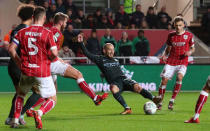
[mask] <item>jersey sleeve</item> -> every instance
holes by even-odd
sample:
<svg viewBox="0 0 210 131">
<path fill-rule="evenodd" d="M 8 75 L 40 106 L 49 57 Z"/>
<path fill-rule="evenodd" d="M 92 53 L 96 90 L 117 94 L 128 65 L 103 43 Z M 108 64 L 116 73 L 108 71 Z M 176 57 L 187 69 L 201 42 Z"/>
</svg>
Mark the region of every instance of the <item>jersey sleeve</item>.
<svg viewBox="0 0 210 131">
<path fill-rule="evenodd" d="M 17 32 L 13 38 L 12 41 L 13 42 L 18 46 L 20 43 L 20 32 Z"/>
<path fill-rule="evenodd" d="M 189 45 L 190 47 L 194 47 L 194 38 L 192 34 L 189 40 Z"/>
<path fill-rule="evenodd" d="M 99 55 L 95 55 L 89 52 L 86 48 L 84 44 L 85 43 L 80 43 L 81 48 L 85 56 L 86 56 L 92 61 L 97 64 L 101 62 L 102 60 L 100 56 Z"/>
<path fill-rule="evenodd" d="M 168 46 L 172 46 L 171 38 L 171 34 L 169 34 L 167 39 L 166 43 Z"/>
<path fill-rule="evenodd" d="M 51 31 L 48 36 L 48 46 L 50 50 L 52 50 L 57 49 L 57 48 L 56 44 L 54 40 L 53 33 Z"/>
</svg>

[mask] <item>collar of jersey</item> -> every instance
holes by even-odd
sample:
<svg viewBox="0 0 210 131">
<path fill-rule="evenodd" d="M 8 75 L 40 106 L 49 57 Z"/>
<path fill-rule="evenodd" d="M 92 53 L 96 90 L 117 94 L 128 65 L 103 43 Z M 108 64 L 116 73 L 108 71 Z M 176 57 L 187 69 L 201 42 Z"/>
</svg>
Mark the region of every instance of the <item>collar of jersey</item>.
<svg viewBox="0 0 210 131">
<path fill-rule="evenodd" d="M 41 26 L 43 25 L 37 24 L 32 24 L 32 26 Z"/>
<path fill-rule="evenodd" d="M 185 30 L 180 34 L 175 33 L 178 35 L 183 35 L 185 32 Z"/>
</svg>

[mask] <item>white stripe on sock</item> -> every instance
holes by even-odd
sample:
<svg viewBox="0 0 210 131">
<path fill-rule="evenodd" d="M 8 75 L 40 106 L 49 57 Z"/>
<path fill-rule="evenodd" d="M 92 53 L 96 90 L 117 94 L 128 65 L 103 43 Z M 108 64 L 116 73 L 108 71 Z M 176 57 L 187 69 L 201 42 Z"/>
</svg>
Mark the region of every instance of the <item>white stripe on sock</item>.
<svg viewBox="0 0 210 131">
<path fill-rule="evenodd" d="M 197 111 L 199 111 L 203 104 L 206 96 L 204 96 L 202 101 L 199 106 Z M 197 112 L 196 111 L 196 113 L 197 113 Z"/>
<path fill-rule="evenodd" d="M 83 79 L 85 78 L 80 78 L 76 80 L 78 81 L 77 82 L 78 84 L 86 80 Z"/>
</svg>

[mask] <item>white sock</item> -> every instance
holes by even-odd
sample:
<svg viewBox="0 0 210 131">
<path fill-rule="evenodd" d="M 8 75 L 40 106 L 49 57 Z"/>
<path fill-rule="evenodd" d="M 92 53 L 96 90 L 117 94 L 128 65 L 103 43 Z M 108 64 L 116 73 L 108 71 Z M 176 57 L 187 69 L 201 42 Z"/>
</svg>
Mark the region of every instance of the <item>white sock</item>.
<svg viewBox="0 0 210 131">
<path fill-rule="evenodd" d="M 19 119 L 17 118 L 13 118 L 12 123 L 20 124 L 19 123 Z"/>
<path fill-rule="evenodd" d="M 200 117 L 198 116 L 201 115 L 197 113 L 195 114 L 193 119 L 195 120 Z"/>
<path fill-rule="evenodd" d="M 24 115 L 22 115 L 21 114 L 20 119 L 24 119 Z"/>
<path fill-rule="evenodd" d="M 96 101 L 98 96 L 99 95 L 96 95 L 93 100 L 94 101 Z"/>
<path fill-rule="evenodd" d="M 42 116 L 43 114 L 44 113 L 40 110 L 37 111 L 39 116 Z"/>
<path fill-rule="evenodd" d="M 174 103 L 174 99 L 169 100 Z"/>
</svg>

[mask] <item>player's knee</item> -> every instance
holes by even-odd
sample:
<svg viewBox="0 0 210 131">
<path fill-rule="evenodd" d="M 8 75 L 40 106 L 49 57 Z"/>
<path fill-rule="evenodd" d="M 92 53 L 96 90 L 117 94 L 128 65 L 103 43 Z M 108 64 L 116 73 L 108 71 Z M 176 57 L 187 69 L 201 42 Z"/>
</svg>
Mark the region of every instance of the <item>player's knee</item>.
<svg viewBox="0 0 210 131">
<path fill-rule="evenodd" d="M 81 72 L 77 70 L 76 76 L 76 80 L 77 79 L 83 78 L 83 76 Z"/>
<path fill-rule="evenodd" d="M 140 93 L 142 89 L 142 87 L 138 84 L 134 84 L 134 91 L 138 93 Z"/>
<path fill-rule="evenodd" d="M 51 99 L 56 102 L 57 102 L 57 96 L 56 95 L 49 98 Z"/>
<path fill-rule="evenodd" d="M 162 78 L 161 85 L 167 85 L 168 79 L 166 78 Z"/>
<path fill-rule="evenodd" d="M 117 93 L 118 91 L 119 93 L 119 88 L 116 86 L 112 86 L 114 85 L 110 86 L 110 89 L 113 94 Z"/>
<path fill-rule="evenodd" d="M 178 74 L 176 80 L 178 81 L 182 81 L 183 77 L 183 75 L 182 74 Z"/>
</svg>

